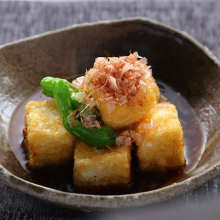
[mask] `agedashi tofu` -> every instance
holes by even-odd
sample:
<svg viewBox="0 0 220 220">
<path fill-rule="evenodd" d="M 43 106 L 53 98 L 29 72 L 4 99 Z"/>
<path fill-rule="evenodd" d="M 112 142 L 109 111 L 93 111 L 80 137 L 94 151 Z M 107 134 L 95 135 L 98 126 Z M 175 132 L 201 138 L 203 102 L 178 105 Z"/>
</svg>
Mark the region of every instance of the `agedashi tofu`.
<svg viewBox="0 0 220 220">
<path fill-rule="evenodd" d="M 94 67 L 87 72 L 83 84 L 84 91 L 95 98 L 99 110 L 101 114 L 102 119 L 106 125 L 116 129 L 125 128 L 141 120 L 148 112 L 153 107 L 158 103 L 159 96 L 160 94 L 159 89 L 152 75 L 151 67 L 147 65 L 146 59 L 141 58 L 136 52 L 128 56 L 120 57 L 110 57 L 108 58 L 100 57 L 95 60 Z"/>
<path fill-rule="evenodd" d="M 176 169 L 180 167 L 185 165 L 184 147 L 184 143 L 183 130 L 181 124 L 179 120 L 178 115 L 176 108 L 173 104 L 167 103 L 160 103 L 155 106 L 147 115 L 144 120 L 139 123 L 136 129 L 137 136 L 136 138 L 137 152 L 137 156 L 139 160 L 139 166 L 142 171 L 166 171 L 172 169 Z"/>
<path fill-rule="evenodd" d="M 127 103 L 123 104 L 110 104 L 112 103 L 98 98 L 97 97 L 98 107 L 99 109 L 103 120 L 106 124 L 116 129 L 119 128 L 123 128 L 133 124 L 134 123 L 139 121 L 146 115 L 148 111 L 158 103 L 159 95 L 159 89 L 155 82 L 155 81 L 152 77 L 144 81 L 146 84 L 144 93 L 141 92 L 136 95 L 132 100 Z"/>
<path fill-rule="evenodd" d="M 25 146 L 27 150 L 29 161 L 29 166 L 32 168 L 38 168 L 46 166 L 58 165 L 63 164 L 67 162 L 72 160 L 73 151 L 75 138 L 70 134 L 67 131 L 63 126 L 61 117 L 57 109 L 54 101 L 31 101 L 26 104 L 25 110 L 25 124 L 26 126 L 24 130 L 25 132 Z"/>
<path fill-rule="evenodd" d="M 112 150 L 107 149 L 103 150 L 97 149 L 93 147 L 89 147 L 88 145 L 81 141 L 77 141 L 76 143 L 74 155 L 74 184 L 79 188 L 89 189 L 102 187 L 117 186 L 121 186 L 126 185 L 130 182 L 131 178 L 131 150 L 129 146 L 114 147 Z"/>
</svg>

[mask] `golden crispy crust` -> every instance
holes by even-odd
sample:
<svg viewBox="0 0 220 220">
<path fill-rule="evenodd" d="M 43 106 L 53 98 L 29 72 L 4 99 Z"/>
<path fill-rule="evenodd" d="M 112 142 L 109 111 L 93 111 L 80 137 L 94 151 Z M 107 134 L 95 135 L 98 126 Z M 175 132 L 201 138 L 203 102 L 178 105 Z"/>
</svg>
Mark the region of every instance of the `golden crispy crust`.
<svg viewBox="0 0 220 220">
<path fill-rule="evenodd" d="M 154 105 L 158 103 L 160 93 L 157 84 L 152 76 L 152 72 L 150 66 L 148 66 L 145 58 L 140 58 L 136 52 L 128 56 L 122 57 L 113 57 L 105 58 L 101 57 L 97 58 L 94 64 L 94 67 L 89 70 L 86 74 L 82 84 L 82 89 L 88 94 L 94 97 L 101 114 L 104 123 L 116 129 L 123 128 L 141 120 Z"/>
<path fill-rule="evenodd" d="M 62 120 L 59 113 L 56 108 L 55 102 L 51 101 L 32 101 L 26 104 L 25 111 L 25 127 L 24 131 L 25 141 L 25 147 L 27 151 L 29 159 L 29 166 L 32 168 L 38 168 L 46 166 L 58 165 L 71 161 L 73 153 L 74 143 L 75 138 L 66 131 L 62 124 Z"/>
<path fill-rule="evenodd" d="M 137 154 L 141 170 L 146 171 L 156 171 L 174 169 L 185 165 L 184 146 L 184 140 L 182 127 L 178 118 L 177 110 L 175 106 L 169 103 L 161 103 L 152 108 L 151 110 L 144 120 L 140 122 L 137 126 L 136 130 L 136 134 Z"/>
<path fill-rule="evenodd" d="M 76 143 L 74 155 L 74 184 L 79 188 L 92 188 L 105 187 L 117 185 L 127 185 L 131 180 L 131 148 L 128 146 L 115 147 L 111 149 L 103 150 L 98 150 L 94 147 L 90 147 L 86 144 L 78 140 Z"/>
</svg>

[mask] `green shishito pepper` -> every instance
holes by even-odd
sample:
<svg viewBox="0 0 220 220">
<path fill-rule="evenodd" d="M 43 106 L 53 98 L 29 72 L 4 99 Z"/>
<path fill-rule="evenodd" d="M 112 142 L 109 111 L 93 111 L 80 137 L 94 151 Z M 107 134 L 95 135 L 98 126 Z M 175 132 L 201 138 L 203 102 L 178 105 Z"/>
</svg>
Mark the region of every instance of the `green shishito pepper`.
<svg viewBox="0 0 220 220">
<path fill-rule="evenodd" d="M 99 128 L 84 128 L 79 120 L 75 119 L 73 124 L 69 119 L 72 112 L 77 109 L 84 104 L 77 101 L 76 96 L 77 93 L 81 92 L 80 90 L 73 88 L 72 84 L 69 82 L 67 80 L 53 77 L 46 77 L 41 80 L 42 92 L 46 95 L 55 99 L 57 107 L 61 115 L 63 120 L 63 124 L 67 131 L 79 139 L 85 142 L 90 146 L 93 146 L 100 149 L 112 146 L 115 144 L 116 134 L 113 129 L 109 127 L 104 125 Z"/>
<path fill-rule="evenodd" d="M 73 88 L 72 84 L 68 81 L 64 79 L 53 77 L 44 77 L 41 81 L 42 90 L 43 94 L 44 94 L 49 97 L 54 98 L 54 93 L 56 84 L 60 81 L 62 81 L 65 85 L 70 91 L 71 101 L 73 110 L 78 108 L 81 104 L 81 103 L 77 101 L 77 97 L 76 99 L 77 94 L 81 92 L 79 89 Z"/>
</svg>

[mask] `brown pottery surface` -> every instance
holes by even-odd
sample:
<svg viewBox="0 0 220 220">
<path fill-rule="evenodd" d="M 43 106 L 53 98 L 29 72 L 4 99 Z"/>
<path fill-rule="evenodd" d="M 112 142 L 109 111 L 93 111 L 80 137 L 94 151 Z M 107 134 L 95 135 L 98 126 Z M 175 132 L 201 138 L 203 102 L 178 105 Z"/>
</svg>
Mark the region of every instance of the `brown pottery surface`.
<svg viewBox="0 0 220 220">
<path fill-rule="evenodd" d="M 217 59 L 205 48 L 185 33 L 147 19 L 138 18 L 117 21 L 109 21 L 75 26 L 37 36 L 6 45 L 0 46 L 0 178 L 8 185 L 36 197 L 72 208 L 91 209 L 99 209 L 141 206 L 170 198 L 190 190 L 204 183 L 220 173 L 220 130 L 220 65 Z M 30 181 L 29 174 L 20 166 L 10 148 L 8 131 L 13 113 L 19 104 L 39 88 L 39 83 L 43 76 L 50 75 L 64 77 L 75 77 L 84 73 L 93 63 L 95 58 L 99 56 L 114 56 L 127 55 L 130 50 L 138 51 L 140 55 L 147 57 L 149 62 L 152 67 L 155 77 L 172 86 L 186 98 L 193 108 L 203 129 L 205 148 L 201 159 L 196 168 L 180 181 L 152 191 L 122 195 L 93 195 L 65 192 L 36 184 Z"/>
</svg>

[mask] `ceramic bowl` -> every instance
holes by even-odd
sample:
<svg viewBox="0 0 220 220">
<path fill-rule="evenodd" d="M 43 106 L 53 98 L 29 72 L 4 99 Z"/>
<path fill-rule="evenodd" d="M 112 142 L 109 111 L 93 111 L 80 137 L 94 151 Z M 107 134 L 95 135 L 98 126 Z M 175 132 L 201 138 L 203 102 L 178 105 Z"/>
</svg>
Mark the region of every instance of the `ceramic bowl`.
<svg viewBox="0 0 220 220">
<path fill-rule="evenodd" d="M 121 208 L 142 206 L 167 199 L 193 189 L 209 180 L 220 173 L 220 142 L 219 138 L 220 88 L 220 66 L 218 60 L 204 47 L 185 33 L 159 23 L 147 19 L 138 18 L 129 20 L 110 21 L 79 25 L 25 39 L 17 42 L 0 46 L 0 53 L 0 177 L 7 185 L 33 196 L 71 208 L 92 209 Z M 36 89 L 39 88 L 39 81 L 47 74 L 63 77 L 76 76 L 82 73 L 93 64 L 95 57 L 102 56 L 112 56 L 127 55 L 130 50 L 139 52 L 142 56 L 146 56 L 156 76 L 174 87 L 183 94 L 194 109 L 204 129 L 207 140 L 205 151 L 197 167 L 183 180 L 152 191 L 123 195 L 114 195 L 110 196 L 69 193 L 38 185 L 30 181 L 27 174 L 20 166 L 10 148 L 8 130 L 12 115 L 18 105 Z"/>
</svg>

